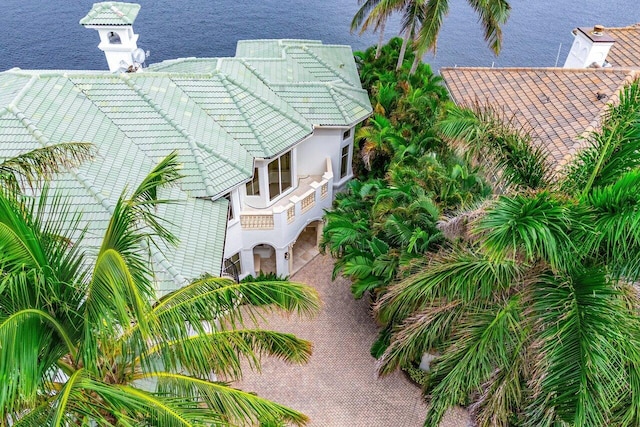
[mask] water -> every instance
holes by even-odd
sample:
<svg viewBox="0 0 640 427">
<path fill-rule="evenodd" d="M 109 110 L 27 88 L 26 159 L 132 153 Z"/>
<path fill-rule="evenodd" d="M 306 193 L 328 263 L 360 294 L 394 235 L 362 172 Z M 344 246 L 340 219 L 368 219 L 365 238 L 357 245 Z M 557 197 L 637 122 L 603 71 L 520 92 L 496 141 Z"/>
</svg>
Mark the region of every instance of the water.
<svg viewBox="0 0 640 427">
<path fill-rule="evenodd" d="M 202 56 L 233 56 L 237 39 L 274 38 L 300 38 L 321 39 L 325 43 L 350 44 L 355 49 L 363 49 L 377 42 L 377 35 L 369 33 L 362 36 L 349 33 L 349 25 L 357 6 L 357 0 L 138 0 L 142 7 L 133 28 L 140 36 L 138 46 L 151 51 L 150 63 L 177 57 Z M 429 55 L 424 59 L 437 68 L 444 66 L 553 66 L 561 43 L 559 66 L 563 64 L 573 38 L 570 32 L 575 26 L 590 26 L 598 23 L 607 26 L 622 26 L 640 22 L 640 9 L 636 0 L 510 0 L 513 10 L 509 22 L 504 28 L 503 51 L 499 57 L 494 56 L 483 41 L 481 28 L 474 13 L 465 0 L 450 0 L 450 12 L 443 25 L 436 56 Z M 84 29 L 77 23 L 90 9 L 92 0 L 1 0 L 0 28 L 4 29 L 0 42 L 0 70 L 15 67 L 57 69 L 106 69 L 106 60 L 97 48 L 98 36 L 95 30 Z M 397 34 L 400 19 L 396 18 L 389 23 L 388 37 Z"/>
</svg>

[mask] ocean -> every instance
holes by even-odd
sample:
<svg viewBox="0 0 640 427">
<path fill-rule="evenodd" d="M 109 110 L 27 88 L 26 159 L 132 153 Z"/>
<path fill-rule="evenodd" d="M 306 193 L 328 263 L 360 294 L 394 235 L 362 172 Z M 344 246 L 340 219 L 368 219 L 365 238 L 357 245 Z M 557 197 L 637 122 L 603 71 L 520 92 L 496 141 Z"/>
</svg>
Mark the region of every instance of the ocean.
<svg viewBox="0 0 640 427">
<path fill-rule="evenodd" d="M 329 44 L 348 44 L 357 50 L 375 44 L 378 36 L 368 32 L 362 36 L 348 32 L 350 21 L 358 6 L 355 0 L 137 0 L 142 7 L 134 25 L 134 31 L 140 35 L 138 46 L 151 52 L 149 63 L 178 57 L 233 56 L 238 39 L 283 38 L 319 39 Z M 504 28 L 503 51 L 497 58 L 492 54 L 482 38 L 482 31 L 474 12 L 465 0 L 450 0 L 450 11 L 444 22 L 436 54 L 424 57 L 436 69 L 445 66 L 551 66 L 563 64 L 573 39 L 570 31 L 577 26 L 600 24 L 607 26 L 623 26 L 640 22 L 640 6 L 637 0 L 511 0 L 512 15 Z M 0 24 L 3 34 L 0 38 L 0 70 L 18 67 L 25 69 L 106 69 L 106 59 L 97 48 L 98 36 L 96 31 L 81 27 L 78 22 L 90 9 L 93 2 L 86 0 L 1 0 Z M 388 25 L 387 38 L 398 34 L 399 20 L 396 16 Z"/>
</svg>

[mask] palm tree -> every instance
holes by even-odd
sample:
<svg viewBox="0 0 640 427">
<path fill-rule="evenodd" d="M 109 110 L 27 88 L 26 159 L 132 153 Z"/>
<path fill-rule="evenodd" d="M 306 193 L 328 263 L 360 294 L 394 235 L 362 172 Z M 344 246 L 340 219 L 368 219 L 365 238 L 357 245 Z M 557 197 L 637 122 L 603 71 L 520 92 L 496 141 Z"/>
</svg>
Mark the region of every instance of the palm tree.
<svg viewBox="0 0 640 427">
<path fill-rule="evenodd" d="M 437 40 L 443 20 L 449 10 L 449 0 L 428 0 L 425 5 L 424 8 L 421 28 L 415 42 L 415 59 L 409 74 L 413 74 L 425 53 L 429 51 L 436 52 Z M 469 4 L 476 12 L 483 27 L 485 40 L 496 55 L 500 52 L 502 40 L 502 31 L 501 26 L 507 21 L 511 8 L 507 0 L 487 0 L 483 1 L 473 0 L 466 0 Z"/>
<path fill-rule="evenodd" d="M 355 134 L 355 140 L 361 143 L 361 156 L 367 170 L 371 172 L 386 170 L 388 163 L 391 159 L 392 155 L 391 147 L 392 141 L 397 141 L 403 139 L 392 125 L 389 119 L 380 114 L 376 114 L 368 120 L 366 125 L 361 127 Z M 380 167 L 375 165 L 381 165 Z"/>
<path fill-rule="evenodd" d="M 39 200 L 19 196 L 12 198 L 0 194 L 0 377 L 0 426 L 42 425 L 59 426 L 74 425 L 173 426 L 305 423 L 307 418 L 300 413 L 213 379 L 213 374 L 233 380 L 241 377 L 241 360 L 259 369 L 261 355 L 271 355 L 293 363 L 304 363 L 311 353 L 310 343 L 291 335 L 261 329 L 256 325 L 261 312 L 275 310 L 310 315 L 318 309 L 318 294 L 304 285 L 287 282 L 236 283 L 222 278 L 203 277 L 159 299 L 155 296 L 153 272 L 149 265 L 150 248 L 176 240 L 156 215 L 156 209 L 165 202 L 157 197 L 162 188 L 178 180 L 176 155 L 172 154 L 159 163 L 133 192 L 118 199 L 100 247 L 95 257 L 90 257 L 82 248 L 82 235 L 76 241 L 64 236 L 77 236 L 78 218 L 60 198 L 48 198 L 46 188 Z"/>
<path fill-rule="evenodd" d="M 358 0 L 358 4 L 361 6 L 352 19 L 350 31 L 352 32 L 360 27 L 360 35 L 373 25 L 374 31 L 379 31 L 379 38 L 375 55 L 375 59 L 379 58 L 381 54 L 384 41 L 384 34 L 387 20 L 397 8 L 397 4 L 400 0 Z"/>
<path fill-rule="evenodd" d="M 372 27 L 379 32 L 379 38 L 375 58 L 380 58 L 384 37 L 384 32 L 387 20 L 395 12 L 404 10 L 400 32 L 404 34 L 403 42 L 396 66 L 396 70 L 400 69 L 404 60 L 404 56 L 408 42 L 412 41 L 415 55 L 409 74 L 414 74 L 424 55 L 429 51 L 436 52 L 437 40 L 443 21 L 449 10 L 449 0 L 358 0 L 361 6 L 352 19 L 351 26 L 352 32 L 359 28 L 361 33 Z M 507 21 L 511 8 L 507 0 L 466 0 L 476 12 L 483 27 L 485 40 L 496 55 L 500 53 L 502 41 L 502 25 Z"/>
<path fill-rule="evenodd" d="M 492 167 L 490 177 L 497 181 L 503 194 L 439 224 L 450 242 L 407 271 L 407 275 L 382 295 L 375 307 L 376 318 L 387 328 L 389 344 L 379 361 L 380 374 L 417 362 L 425 352 L 436 356 L 425 393 L 430 400 L 425 426 L 437 425 L 448 407 L 469 402 L 479 425 L 572 426 L 637 426 L 640 421 L 640 302 L 635 284 L 640 276 L 640 139 L 640 87 L 636 81 L 622 92 L 619 104 L 610 107 L 599 131 L 591 132 L 588 145 L 562 175 L 551 173 L 542 149 L 523 130 L 511 130 L 490 111 L 456 111 L 442 126 L 442 132 L 471 154 L 487 160 Z"/>
<path fill-rule="evenodd" d="M 400 70 L 404 61 L 405 54 L 407 46 L 410 40 L 413 43 L 420 29 L 422 22 L 425 17 L 425 4 L 426 0 L 405 0 L 403 6 L 397 9 L 404 8 L 403 16 L 402 16 L 400 33 L 403 34 L 403 41 L 396 66 L 396 71 Z"/>
</svg>

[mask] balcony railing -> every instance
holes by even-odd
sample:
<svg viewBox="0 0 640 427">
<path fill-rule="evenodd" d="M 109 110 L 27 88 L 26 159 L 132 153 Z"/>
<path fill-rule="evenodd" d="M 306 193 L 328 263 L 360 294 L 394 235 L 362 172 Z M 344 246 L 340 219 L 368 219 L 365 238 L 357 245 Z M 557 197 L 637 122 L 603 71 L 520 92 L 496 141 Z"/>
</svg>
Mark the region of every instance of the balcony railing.
<svg viewBox="0 0 640 427">
<path fill-rule="evenodd" d="M 329 189 L 333 182 L 333 175 L 331 163 L 331 158 L 326 158 L 326 172 L 321 176 L 319 180 L 315 180 L 305 185 L 308 189 L 301 194 L 290 196 L 288 200 L 284 201 L 282 205 L 277 205 L 270 209 L 266 209 L 259 211 L 245 212 L 240 214 L 240 222 L 242 229 L 249 230 L 271 230 L 281 225 L 291 224 L 302 217 L 319 203 L 324 201 L 329 195 Z"/>
</svg>

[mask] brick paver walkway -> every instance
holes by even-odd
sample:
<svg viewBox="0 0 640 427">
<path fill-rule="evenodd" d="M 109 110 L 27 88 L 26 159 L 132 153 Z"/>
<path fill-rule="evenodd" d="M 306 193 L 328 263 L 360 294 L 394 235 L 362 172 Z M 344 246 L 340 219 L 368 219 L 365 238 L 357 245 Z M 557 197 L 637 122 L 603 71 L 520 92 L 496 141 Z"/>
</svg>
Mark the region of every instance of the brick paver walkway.
<svg viewBox="0 0 640 427">
<path fill-rule="evenodd" d="M 313 285 L 319 292 L 324 304 L 321 313 L 312 320 L 301 320 L 297 318 L 284 319 L 274 316 L 268 318 L 269 329 L 291 332 L 314 343 L 314 352 L 309 363 L 303 366 L 292 366 L 276 360 L 265 360 L 261 375 L 246 369 L 243 381 L 235 385 L 240 388 L 281 403 L 307 414 L 311 418 L 311 427 L 421 427 L 424 421 L 425 407 L 419 391 L 402 373 L 397 372 L 385 378 L 377 378 L 374 359 L 369 355 L 369 348 L 376 335 L 376 328 L 368 312 L 368 304 L 365 300 L 355 301 L 350 294 L 348 281 L 342 278 L 331 281 L 332 259 L 327 256 L 318 256 L 293 276 L 292 280 Z M 466 427 L 468 423 L 466 412 L 461 409 L 448 414 L 441 426 L 452 427 Z"/>
</svg>

